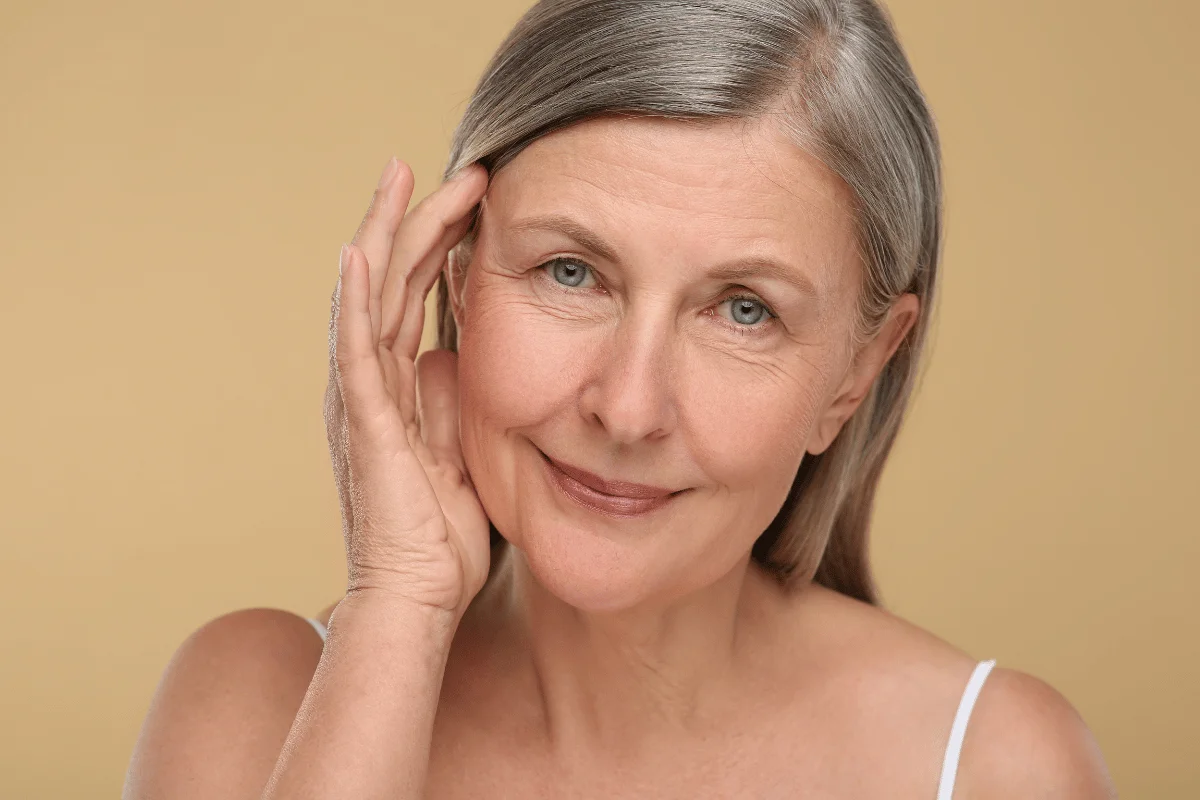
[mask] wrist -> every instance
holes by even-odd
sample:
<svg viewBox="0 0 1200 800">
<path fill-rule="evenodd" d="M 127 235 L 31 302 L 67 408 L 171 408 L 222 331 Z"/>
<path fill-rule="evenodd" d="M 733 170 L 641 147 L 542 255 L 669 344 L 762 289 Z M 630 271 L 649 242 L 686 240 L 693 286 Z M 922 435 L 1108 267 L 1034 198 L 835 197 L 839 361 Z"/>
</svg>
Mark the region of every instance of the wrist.
<svg viewBox="0 0 1200 800">
<path fill-rule="evenodd" d="M 374 630 L 390 638 L 399 633 L 448 649 L 462 616 L 453 611 L 390 592 L 373 589 L 354 589 L 347 592 L 331 614 L 328 627 L 332 638 L 339 629 L 343 631 L 349 628 Z"/>
</svg>

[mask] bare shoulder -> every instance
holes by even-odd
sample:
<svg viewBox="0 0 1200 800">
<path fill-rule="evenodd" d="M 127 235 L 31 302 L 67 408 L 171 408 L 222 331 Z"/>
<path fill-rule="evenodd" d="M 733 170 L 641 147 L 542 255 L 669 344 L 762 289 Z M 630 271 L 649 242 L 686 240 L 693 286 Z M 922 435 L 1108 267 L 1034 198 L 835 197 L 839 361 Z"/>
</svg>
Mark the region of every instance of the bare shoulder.
<svg viewBox="0 0 1200 800">
<path fill-rule="evenodd" d="M 866 603 L 815 584 L 789 598 L 784 607 L 790 619 L 791 638 L 802 647 L 810 647 L 821 654 L 821 659 L 829 670 L 857 682 L 868 679 L 872 686 L 886 687 L 898 680 L 905 682 L 910 690 L 919 690 L 919 686 L 939 687 L 957 697 L 978 660 L 939 637 L 881 607 Z"/>
<path fill-rule="evenodd" d="M 928 631 L 888 611 L 815 585 L 793 600 L 796 647 L 819 653 L 819 684 L 853 701 L 838 709 L 842 719 L 854 720 L 854 748 L 871 753 L 874 763 L 891 764 L 899 775 L 911 773 L 914 789 L 936 787 L 952 724 L 967 683 L 979 660 Z M 1058 691 L 1039 678 L 998 666 L 988 675 L 970 718 L 960 758 L 954 797 L 981 800 L 996 798 L 1112 798 L 1116 796 L 1097 743 L 1078 713 Z"/>
<path fill-rule="evenodd" d="M 1118 796 L 1096 740 L 1077 711 L 1061 693 L 1039 678 L 1012 669 L 996 668 L 989 677 L 973 711 L 963 745 L 956 796 L 976 800 L 1011 797 L 1104 800 Z"/>
<path fill-rule="evenodd" d="M 186 638 L 169 661 L 157 687 L 132 756 L 123 795 L 126 800 L 141 798 L 259 797 L 275 765 L 321 656 L 322 641 L 312 626 L 300 615 L 277 609 L 256 608 L 233 612 L 206 623 Z"/>
</svg>

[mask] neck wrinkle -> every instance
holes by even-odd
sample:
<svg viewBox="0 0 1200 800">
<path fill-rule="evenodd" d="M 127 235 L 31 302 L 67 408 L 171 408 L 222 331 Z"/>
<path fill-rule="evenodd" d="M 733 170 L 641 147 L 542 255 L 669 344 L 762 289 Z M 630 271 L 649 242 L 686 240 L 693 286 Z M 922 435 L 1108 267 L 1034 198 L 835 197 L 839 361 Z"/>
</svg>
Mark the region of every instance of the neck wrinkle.
<svg viewBox="0 0 1200 800">
<path fill-rule="evenodd" d="M 544 588 L 531 573 L 522 552 L 510 545 L 506 550 L 496 590 L 502 599 L 496 605 L 505 625 L 519 632 L 538 693 L 550 750 L 569 762 L 603 753 L 624 760 L 644 752 L 646 742 L 709 738 L 720 730 L 747 665 L 754 661 L 745 657 L 754 640 L 752 622 L 760 618 L 760 577 L 751 564 L 749 554 L 717 582 L 663 606 L 631 609 L 616 613 L 589 614 L 567 605 Z"/>
</svg>

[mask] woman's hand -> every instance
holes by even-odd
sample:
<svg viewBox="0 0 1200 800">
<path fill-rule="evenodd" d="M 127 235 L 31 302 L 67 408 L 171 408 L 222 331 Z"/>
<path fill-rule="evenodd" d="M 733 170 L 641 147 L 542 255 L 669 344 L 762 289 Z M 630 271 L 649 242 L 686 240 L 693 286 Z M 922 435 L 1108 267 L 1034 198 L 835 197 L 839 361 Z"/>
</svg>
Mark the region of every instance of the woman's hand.
<svg viewBox="0 0 1200 800">
<path fill-rule="evenodd" d="M 341 502 L 348 566 L 348 594 L 384 594 L 453 613 L 456 622 L 485 581 L 489 567 L 489 523 L 464 467 L 459 437 L 456 354 L 438 349 L 416 358 L 424 323 L 424 302 L 451 249 L 466 234 L 469 212 L 485 194 L 488 175 L 482 166 L 470 165 L 405 214 L 414 184 L 412 172 L 405 163 L 391 159 L 352 243 L 343 247 L 330 324 L 330 377 L 325 399 L 325 422 Z"/>
</svg>

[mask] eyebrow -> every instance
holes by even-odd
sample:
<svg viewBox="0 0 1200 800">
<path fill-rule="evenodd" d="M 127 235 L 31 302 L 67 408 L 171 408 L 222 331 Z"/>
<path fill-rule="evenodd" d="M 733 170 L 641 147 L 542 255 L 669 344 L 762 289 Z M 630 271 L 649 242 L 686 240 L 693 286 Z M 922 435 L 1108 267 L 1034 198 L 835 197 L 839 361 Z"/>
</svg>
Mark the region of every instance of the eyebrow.
<svg viewBox="0 0 1200 800">
<path fill-rule="evenodd" d="M 811 280 L 798 269 L 773 258 L 762 256 L 750 256 L 721 264 L 708 272 L 707 276 L 715 279 L 737 281 L 756 276 L 765 276 L 788 284 L 803 294 L 813 298 L 819 298 L 820 294 Z M 615 252 L 599 235 L 570 217 L 557 214 L 549 214 L 516 221 L 507 227 L 511 230 L 519 232 L 534 231 L 548 231 L 566 236 L 604 260 L 616 263 L 620 261 Z"/>
<path fill-rule="evenodd" d="M 603 259 L 612 262 L 619 262 L 614 250 L 605 243 L 598 235 L 571 218 L 556 214 L 550 214 L 516 221 L 508 227 L 517 232 L 532 231 L 547 231 L 561 234 L 573 240 Z"/>
</svg>

